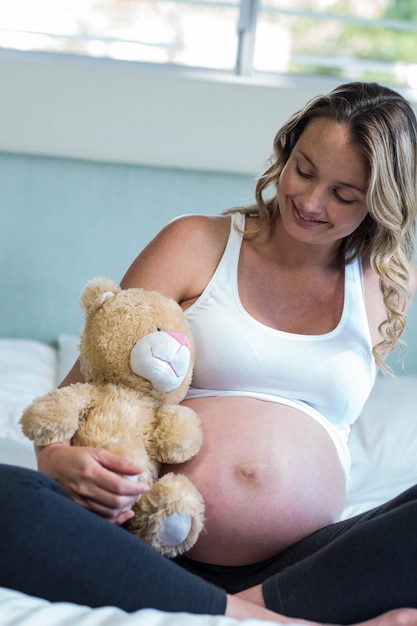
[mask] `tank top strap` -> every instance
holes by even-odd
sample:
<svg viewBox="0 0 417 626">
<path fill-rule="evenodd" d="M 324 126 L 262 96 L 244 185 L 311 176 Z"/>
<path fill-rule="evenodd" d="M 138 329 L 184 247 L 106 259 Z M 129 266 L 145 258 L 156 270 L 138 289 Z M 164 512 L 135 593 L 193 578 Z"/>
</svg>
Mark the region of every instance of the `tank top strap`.
<svg viewBox="0 0 417 626">
<path fill-rule="evenodd" d="M 237 282 L 238 268 L 240 253 L 243 237 L 243 231 L 245 227 L 245 215 L 242 213 L 232 213 L 231 216 L 230 231 L 224 254 L 219 265 L 219 269 L 222 264 L 228 269 L 228 280 L 232 280 L 234 282 L 229 284 L 229 289 L 231 284 L 235 284 L 237 289 Z"/>
<path fill-rule="evenodd" d="M 240 213 L 231 213 L 231 218 L 229 235 L 224 252 L 214 273 L 211 279 L 197 302 L 201 303 L 210 294 L 214 291 L 212 290 L 225 289 L 227 293 L 233 294 L 233 299 L 239 301 L 238 290 L 238 268 L 241 246 L 243 238 L 243 230 L 245 226 L 245 216 Z"/>
<path fill-rule="evenodd" d="M 365 302 L 365 296 L 363 275 L 362 262 L 361 258 L 357 258 L 347 263 L 345 269 L 345 300 L 343 318 L 344 316 L 344 323 L 348 323 L 353 327 L 356 334 L 362 334 L 363 338 L 372 346 L 372 341 L 368 321 Z"/>
</svg>

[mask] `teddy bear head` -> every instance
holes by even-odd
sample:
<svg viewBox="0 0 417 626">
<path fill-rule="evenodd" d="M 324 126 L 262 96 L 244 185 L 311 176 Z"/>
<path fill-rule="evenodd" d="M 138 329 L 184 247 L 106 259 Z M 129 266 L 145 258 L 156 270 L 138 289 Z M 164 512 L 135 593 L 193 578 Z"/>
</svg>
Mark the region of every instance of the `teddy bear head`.
<svg viewBox="0 0 417 626">
<path fill-rule="evenodd" d="M 164 403 L 178 403 L 184 398 L 190 384 L 194 359 L 194 347 L 191 331 L 182 309 L 175 301 L 157 292 L 137 288 L 121 289 L 110 279 L 99 277 L 89 282 L 81 294 L 80 304 L 85 316 L 85 322 L 80 341 L 80 358 L 81 370 L 86 382 L 102 384 L 111 383 L 127 387 Z"/>
</svg>

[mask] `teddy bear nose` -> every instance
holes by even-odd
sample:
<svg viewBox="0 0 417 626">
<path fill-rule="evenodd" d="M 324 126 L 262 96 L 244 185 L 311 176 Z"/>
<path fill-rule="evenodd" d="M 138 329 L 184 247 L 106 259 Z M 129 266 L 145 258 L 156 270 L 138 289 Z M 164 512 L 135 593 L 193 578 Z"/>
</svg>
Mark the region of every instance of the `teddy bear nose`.
<svg viewBox="0 0 417 626">
<path fill-rule="evenodd" d="M 168 335 L 169 335 L 175 339 L 181 346 L 184 346 L 190 349 L 190 343 L 187 337 L 186 336 L 176 332 L 172 331 L 166 331 Z"/>
</svg>

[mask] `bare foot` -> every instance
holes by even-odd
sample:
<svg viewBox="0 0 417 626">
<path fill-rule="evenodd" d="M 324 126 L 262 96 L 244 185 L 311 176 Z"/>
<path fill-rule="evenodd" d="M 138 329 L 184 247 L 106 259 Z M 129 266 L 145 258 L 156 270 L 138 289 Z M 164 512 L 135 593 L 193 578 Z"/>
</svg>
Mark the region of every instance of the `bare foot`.
<svg viewBox="0 0 417 626">
<path fill-rule="evenodd" d="M 314 626 L 323 626 L 310 621 L 286 617 L 282 615 L 271 611 L 266 608 L 240 598 L 236 596 L 228 595 L 227 598 L 226 615 L 237 620 L 257 619 L 284 625 L 285 624 L 304 624 Z M 412 626 L 407 624 L 403 626 Z"/>
</svg>

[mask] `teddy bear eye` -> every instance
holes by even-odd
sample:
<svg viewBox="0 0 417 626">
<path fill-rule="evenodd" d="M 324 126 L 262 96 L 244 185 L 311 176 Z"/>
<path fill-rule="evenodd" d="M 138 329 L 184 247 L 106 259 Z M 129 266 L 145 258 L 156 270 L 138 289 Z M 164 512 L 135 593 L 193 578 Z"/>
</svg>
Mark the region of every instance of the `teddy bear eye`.
<svg viewBox="0 0 417 626">
<path fill-rule="evenodd" d="M 156 330 L 158 331 L 156 332 L 158 332 L 162 331 L 161 330 L 160 326 L 159 328 L 158 326 Z"/>
</svg>

